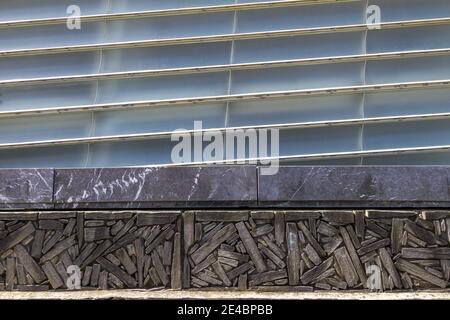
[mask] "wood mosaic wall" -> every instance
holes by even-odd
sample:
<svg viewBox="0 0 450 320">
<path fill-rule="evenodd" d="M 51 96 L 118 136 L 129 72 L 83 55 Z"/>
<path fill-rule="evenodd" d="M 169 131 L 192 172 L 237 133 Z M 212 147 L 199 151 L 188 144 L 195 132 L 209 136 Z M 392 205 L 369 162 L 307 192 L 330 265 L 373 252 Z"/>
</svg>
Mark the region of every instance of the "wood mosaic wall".
<svg viewBox="0 0 450 320">
<path fill-rule="evenodd" d="M 289 211 L 166 211 L 14 212 L 0 213 L 0 290 L 70 290 L 70 266 L 79 268 L 80 289 L 165 288 L 204 288 L 231 287 L 243 290 L 290 290 L 303 291 L 326 290 L 368 290 L 443 289 L 449 287 L 450 269 L 450 211 L 389 211 L 385 210 L 349 211 Z"/>
</svg>

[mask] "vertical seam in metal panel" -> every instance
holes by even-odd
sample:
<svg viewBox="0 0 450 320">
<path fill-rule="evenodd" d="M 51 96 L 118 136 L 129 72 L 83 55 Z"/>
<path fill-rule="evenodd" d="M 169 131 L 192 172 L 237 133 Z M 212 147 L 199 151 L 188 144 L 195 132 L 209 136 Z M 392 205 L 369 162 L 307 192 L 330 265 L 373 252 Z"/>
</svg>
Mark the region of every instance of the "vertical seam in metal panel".
<svg viewBox="0 0 450 320">
<path fill-rule="evenodd" d="M 88 137 L 92 137 L 94 135 L 95 127 L 95 111 L 91 111 L 91 123 L 89 132 Z M 97 74 L 98 74 L 102 71 L 103 65 L 103 49 L 100 49 L 100 53 L 99 58 Z M 90 147 L 91 143 L 87 143 L 87 151 L 84 166 L 86 168 L 90 160 L 90 156 L 91 152 Z M 96 80 L 95 90 L 94 103 L 93 101 L 94 106 L 98 101 L 99 91 L 99 80 Z M 107 39 L 108 27 L 108 22 L 104 20 L 103 37 L 105 41 Z M 106 7 L 106 13 L 109 13 L 111 8 L 111 1 L 107 0 Z"/>
<path fill-rule="evenodd" d="M 234 57 L 235 41 L 233 40 L 232 39 L 230 53 L 229 65 L 232 65 L 234 62 Z M 230 103 L 228 101 L 226 104 L 224 127 L 228 127 L 229 119 L 229 107 Z M 227 94 L 229 95 L 231 94 L 232 78 L 232 71 L 230 68 L 229 72 L 228 85 Z M 232 33 L 235 34 L 237 29 L 237 12 L 235 9 L 234 13 L 233 22 Z M 238 0 L 235 0 L 235 4 L 237 4 Z"/>
<path fill-rule="evenodd" d="M 366 93 L 364 92 L 363 91 L 362 95 L 360 107 L 360 116 L 364 119 L 366 115 L 365 116 L 365 111 Z M 360 151 L 364 151 L 364 123 L 362 123 L 360 128 L 359 147 Z M 363 54 L 366 55 L 367 53 L 367 46 L 368 28 L 365 29 L 363 40 Z M 366 72 L 367 60 L 364 60 L 364 62 L 362 72 L 362 79 L 363 85 L 366 85 Z M 369 0 L 366 0 L 365 10 L 364 14 L 364 18 L 367 24 L 367 12 L 369 5 Z M 364 165 L 364 158 L 363 155 L 360 159 L 360 165 Z"/>
</svg>

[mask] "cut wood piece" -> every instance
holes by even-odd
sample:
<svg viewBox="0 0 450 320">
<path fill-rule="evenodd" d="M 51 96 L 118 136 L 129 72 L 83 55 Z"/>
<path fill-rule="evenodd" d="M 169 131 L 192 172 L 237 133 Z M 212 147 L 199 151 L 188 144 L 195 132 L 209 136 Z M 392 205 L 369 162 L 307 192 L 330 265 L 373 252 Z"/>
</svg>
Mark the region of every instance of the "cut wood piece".
<svg viewBox="0 0 450 320">
<path fill-rule="evenodd" d="M 34 258 L 38 259 L 41 257 L 42 253 L 42 249 L 45 235 L 45 231 L 41 230 L 36 230 L 35 234 L 34 235 L 34 240 L 32 243 L 31 252 L 31 256 Z"/>
<path fill-rule="evenodd" d="M 341 233 L 346 248 L 352 263 L 359 278 L 364 287 L 365 286 L 367 282 L 367 278 L 361 262 L 359 258 L 350 236 L 347 230 L 349 229 L 341 227 L 340 228 L 340 235 Z"/>
<path fill-rule="evenodd" d="M 366 210 L 366 214 L 367 218 L 372 219 L 386 219 L 401 218 L 405 218 L 414 217 L 418 215 L 418 212 L 414 211 L 399 211 L 379 210 Z"/>
<path fill-rule="evenodd" d="M 188 211 L 190 212 L 183 212 L 183 237 L 184 241 L 183 248 L 184 246 L 183 273 L 183 288 L 189 288 L 190 282 L 190 268 L 188 260 L 188 253 L 194 243 L 194 228 L 195 216 L 194 212 Z"/>
<path fill-rule="evenodd" d="M 130 211 L 88 211 L 83 213 L 86 220 L 113 220 L 128 219 L 132 217 L 135 213 L 136 212 Z"/>
<path fill-rule="evenodd" d="M 258 227 L 253 230 L 252 229 L 251 235 L 254 237 L 259 237 L 267 234 L 272 232 L 273 230 L 273 226 L 269 224 L 265 224 L 263 225 Z"/>
<path fill-rule="evenodd" d="M 101 268 L 100 264 L 94 264 L 92 267 L 92 271 L 90 281 L 90 286 L 93 287 L 97 287 L 99 282 L 99 279 Z"/>
<path fill-rule="evenodd" d="M 171 288 L 174 289 L 181 289 L 183 284 L 182 281 L 182 257 L 181 240 L 181 236 L 180 232 L 176 232 L 174 236 L 173 252 L 171 266 L 171 271 L 170 275 L 171 279 Z"/>
<path fill-rule="evenodd" d="M 319 211 L 308 211 L 304 210 L 300 211 L 296 210 L 294 211 L 290 210 L 284 212 L 285 216 L 285 221 L 288 222 L 301 220 L 316 219 L 320 218 L 321 214 Z"/>
<path fill-rule="evenodd" d="M 322 211 L 322 219 L 328 222 L 330 222 L 338 224 L 350 224 L 354 223 L 355 215 L 356 214 L 352 211 L 340 211 L 335 210 L 331 211 Z"/>
<path fill-rule="evenodd" d="M 446 288 L 448 284 L 448 282 L 428 272 L 424 269 L 403 259 L 398 259 L 395 263 L 396 268 L 401 271 L 406 272 L 416 277 L 432 284 L 441 288 Z"/>
<path fill-rule="evenodd" d="M 317 266 L 318 265 L 323 261 L 311 245 L 308 243 L 304 249 L 309 259 L 313 264 Z"/>
<path fill-rule="evenodd" d="M 81 264 L 81 268 L 82 270 L 85 266 L 89 265 L 96 260 L 103 254 L 104 254 L 106 250 L 110 247 L 111 247 L 112 243 L 110 240 L 105 240 L 105 241 L 98 245 L 93 251 Z"/>
<path fill-rule="evenodd" d="M 103 290 L 106 290 L 108 287 L 107 283 L 108 275 L 108 271 L 102 271 L 99 276 L 98 287 Z"/>
<path fill-rule="evenodd" d="M 326 259 L 323 263 L 318 266 L 314 267 L 303 274 L 300 278 L 301 282 L 304 284 L 308 284 L 312 282 L 323 273 L 330 268 L 333 264 L 333 257 L 329 257 L 331 258 Z"/>
<path fill-rule="evenodd" d="M 138 285 L 140 288 L 143 287 L 144 275 L 143 276 L 144 260 L 145 256 L 144 255 L 144 244 L 142 238 L 138 238 L 134 240 L 134 245 L 136 256 L 136 260 L 138 281 Z"/>
<path fill-rule="evenodd" d="M 41 263 L 45 262 L 52 259 L 60 254 L 67 249 L 75 244 L 76 244 L 76 235 L 73 235 L 58 243 L 49 251 L 43 256 L 41 257 L 40 262 Z"/>
<path fill-rule="evenodd" d="M 423 219 L 428 220 L 436 220 L 450 218 L 450 211 L 448 210 L 436 210 L 434 211 L 423 211 L 421 215 Z"/>
<path fill-rule="evenodd" d="M 136 215 L 134 215 L 127 221 L 122 229 L 115 235 L 113 239 L 113 243 L 117 242 L 117 241 L 128 233 L 134 225 L 136 220 Z"/>
<path fill-rule="evenodd" d="M 87 287 L 89 284 L 91 279 L 92 271 L 92 266 L 87 266 L 84 271 L 83 276 L 81 283 L 82 287 Z"/>
<path fill-rule="evenodd" d="M 359 249 L 357 251 L 358 255 L 364 255 L 370 252 L 378 249 L 384 247 L 389 246 L 390 243 L 390 239 L 381 239 L 383 240 L 376 241 L 366 245 L 364 245 Z"/>
<path fill-rule="evenodd" d="M 137 214 L 136 226 L 141 226 L 158 225 L 163 224 L 170 224 L 175 222 L 179 214 L 179 212 L 141 212 Z"/>
<path fill-rule="evenodd" d="M 218 276 L 224 284 L 224 285 L 228 287 L 232 285 L 232 284 L 225 271 L 220 263 L 220 262 L 217 261 L 212 264 L 214 271 Z"/>
<path fill-rule="evenodd" d="M 162 230 L 160 234 L 157 236 L 155 238 L 146 248 L 145 251 L 146 254 L 148 254 L 156 248 L 159 244 L 165 240 L 167 235 L 174 229 L 174 225 L 168 225 L 168 227 L 166 229 Z"/>
<path fill-rule="evenodd" d="M 45 276 L 44 273 L 41 268 L 35 261 L 28 253 L 26 249 L 26 248 L 21 245 L 17 245 L 14 249 L 14 251 L 17 257 L 27 272 L 32 277 L 35 282 L 39 284 L 45 280 Z"/>
<path fill-rule="evenodd" d="M 353 288 L 354 287 L 358 284 L 358 275 L 350 257 L 345 247 L 343 247 L 338 249 L 334 252 L 334 256 L 335 256 L 340 268 L 342 271 L 344 278 L 347 283 L 349 287 Z"/>
<path fill-rule="evenodd" d="M 248 287 L 248 283 L 247 285 L 248 279 L 248 275 L 246 274 L 240 274 L 238 278 L 238 289 L 241 290 L 246 290 Z"/>
<path fill-rule="evenodd" d="M 55 244 L 62 238 L 63 234 L 64 233 L 60 230 L 55 230 L 57 231 L 51 231 L 52 236 L 47 240 L 49 241 L 45 241 L 43 246 L 42 253 L 45 254 L 52 249 Z"/>
<path fill-rule="evenodd" d="M 115 237 L 122 228 L 124 227 L 125 223 L 121 220 L 117 221 L 111 228 L 111 235 Z"/>
<path fill-rule="evenodd" d="M 330 255 L 341 245 L 343 240 L 342 239 L 340 236 L 334 236 L 331 241 L 328 242 L 323 245 L 323 247 L 325 251 L 328 255 Z"/>
<path fill-rule="evenodd" d="M 16 221 L 20 220 L 25 221 L 36 220 L 38 216 L 36 212 L 0 212 L 0 220 L 11 220 Z"/>
<path fill-rule="evenodd" d="M 286 270 L 279 270 L 275 271 L 269 271 L 252 275 L 249 276 L 249 286 L 251 287 L 256 286 L 262 284 L 266 282 L 271 282 L 276 280 L 283 279 L 288 277 Z"/>
<path fill-rule="evenodd" d="M 278 245 L 280 245 L 284 243 L 285 235 L 285 219 L 284 214 L 285 213 L 276 211 L 275 213 L 274 211 L 274 227 L 275 241 L 276 241 Z"/>
<path fill-rule="evenodd" d="M 277 255 L 280 259 L 284 259 L 286 255 L 285 250 L 283 245 L 281 248 L 274 243 L 269 237 L 265 236 L 264 235 L 263 239 L 265 243 L 271 251 Z"/>
<path fill-rule="evenodd" d="M 401 250 L 401 254 L 402 258 L 409 259 L 430 259 L 445 260 L 450 259 L 450 248 L 447 248 L 443 247 L 441 248 L 404 248 Z"/>
<path fill-rule="evenodd" d="M 62 230 L 64 227 L 64 225 L 60 222 L 57 220 L 39 220 L 38 227 L 39 225 L 39 229 L 46 230 Z"/>
<path fill-rule="evenodd" d="M 265 254 L 265 256 L 269 259 L 276 265 L 280 268 L 285 268 L 286 266 L 285 262 L 281 259 L 269 249 L 267 247 L 260 245 L 259 247 L 261 251 Z"/>
<path fill-rule="evenodd" d="M 247 228 L 243 222 L 235 223 L 236 228 L 241 239 L 245 247 L 246 251 L 249 255 L 254 264 L 257 271 L 259 272 L 263 272 L 268 269 L 260 253 L 254 240 L 250 234 Z"/>
<path fill-rule="evenodd" d="M 208 283 L 209 284 L 219 286 L 221 286 L 223 282 L 218 279 L 212 277 L 206 273 L 204 272 L 197 274 L 197 276 L 198 278 Z"/>
<path fill-rule="evenodd" d="M 286 242 L 288 251 L 287 262 L 288 277 L 289 281 L 289 285 L 298 285 L 299 281 L 300 261 L 300 249 L 298 241 L 298 235 L 297 228 L 295 223 L 286 223 Z"/>
<path fill-rule="evenodd" d="M 129 275 L 120 268 L 116 266 L 104 258 L 100 257 L 96 259 L 99 264 L 105 269 L 116 276 L 116 277 L 124 283 L 127 287 L 132 288 L 136 288 L 137 284 L 136 280 Z"/>
<path fill-rule="evenodd" d="M 77 218 L 77 224 L 76 222 L 77 227 L 78 245 L 80 249 L 80 251 L 83 246 L 84 242 L 84 213 L 80 212 L 78 212 L 77 215 L 76 220 Z"/>
<path fill-rule="evenodd" d="M 232 224 L 228 224 L 218 231 L 209 242 L 205 243 L 199 248 L 191 255 L 192 260 L 197 264 L 198 264 L 208 256 L 212 252 L 236 232 L 236 227 Z"/>
<path fill-rule="evenodd" d="M 365 236 L 365 215 L 363 211 L 356 211 L 355 214 L 355 231 L 358 237 L 363 240 Z"/>
<path fill-rule="evenodd" d="M 106 253 L 110 253 L 122 247 L 124 247 L 130 244 L 138 237 L 136 233 L 128 233 L 128 234 L 122 237 L 117 241 L 113 243 L 112 244 L 106 251 Z M 107 240 L 105 241 L 110 241 L 108 240 Z"/>
<path fill-rule="evenodd" d="M 366 219 L 366 228 L 372 231 L 383 238 L 391 236 L 390 235 L 390 233 L 386 230 L 379 226 L 377 223 L 370 219 Z"/>
<path fill-rule="evenodd" d="M 405 222 L 404 226 L 405 230 L 418 238 L 424 241 L 428 244 L 432 245 L 436 243 L 436 238 L 435 234 L 423 228 L 418 226 L 413 222 L 409 220 L 405 220 Z"/>
<path fill-rule="evenodd" d="M 211 253 L 210 255 L 201 262 L 194 267 L 191 271 L 192 274 L 196 274 L 203 270 L 211 265 L 217 260 L 215 256 Z"/>
<path fill-rule="evenodd" d="M 67 288 L 67 284 L 68 276 L 67 270 L 64 266 L 62 262 L 63 261 L 59 261 L 54 265 L 63 282 L 63 287 L 66 288 Z"/>
<path fill-rule="evenodd" d="M 248 271 L 252 268 L 252 264 L 249 262 L 247 262 L 233 269 L 226 273 L 227 276 L 230 280 L 231 281 L 238 277 L 240 275 Z"/>
<path fill-rule="evenodd" d="M 306 226 L 302 221 L 299 221 L 297 224 L 299 228 L 300 228 L 307 240 L 316 251 L 319 255 L 319 256 L 323 258 L 326 257 L 326 253 L 324 250 L 313 236 L 309 229 Z"/>
<path fill-rule="evenodd" d="M 49 286 L 47 285 L 30 285 L 26 284 L 28 285 L 17 285 L 17 288 L 15 288 L 19 291 L 28 292 L 38 292 L 42 291 L 44 292 L 49 290 Z"/>
<path fill-rule="evenodd" d="M 257 220 L 270 220 L 274 218 L 274 214 L 273 211 L 252 211 L 250 214 L 252 219 Z"/>
<path fill-rule="evenodd" d="M 0 240 L 0 254 L 2 254 L 16 245 L 20 243 L 24 240 L 29 236 L 35 232 L 35 228 L 32 222 L 29 222 L 25 224 L 25 225 L 11 233 L 5 238 Z"/>
<path fill-rule="evenodd" d="M 159 255 L 154 251 L 151 253 L 152 263 L 163 285 L 165 286 L 169 283 L 169 279 L 165 269 L 164 268 L 160 259 Z"/>
<path fill-rule="evenodd" d="M 66 237 L 70 236 L 73 232 L 76 226 L 76 219 L 73 218 L 69 220 L 69 221 L 66 225 L 63 231 L 63 236 Z"/>
<path fill-rule="evenodd" d="M 64 286 L 63 280 L 61 278 L 59 274 L 51 261 L 46 261 L 42 266 L 42 270 L 43 270 L 51 285 L 53 289 L 57 289 L 63 286 Z"/>
<path fill-rule="evenodd" d="M 14 289 L 15 280 L 16 260 L 14 257 L 10 256 L 9 255 L 6 259 L 6 272 L 5 283 L 6 289 L 10 291 Z"/>
<path fill-rule="evenodd" d="M 92 242 L 101 240 L 110 239 L 111 237 L 110 231 L 110 227 L 96 227 L 90 228 L 92 227 L 87 227 L 85 228 L 84 229 L 84 240 L 87 242 Z"/>
<path fill-rule="evenodd" d="M 119 260 L 124 267 L 127 273 L 131 275 L 133 275 L 137 270 L 135 265 L 131 259 L 127 252 L 124 248 L 119 248 L 115 253 L 115 255 Z"/>
<path fill-rule="evenodd" d="M 81 264 L 84 260 L 88 258 L 88 257 L 97 246 L 95 243 L 90 243 L 85 246 L 85 247 L 74 260 L 74 264 L 77 265 L 81 265 Z M 69 251 L 75 247 L 74 245 L 73 247 L 69 248 L 68 252 Z"/>
<path fill-rule="evenodd" d="M 247 221 L 249 217 L 249 212 L 247 211 L 200 211 L 196 213 L 196 219 L 198 222 L 209 221 L 232 222 Z"/>
<path fill-rule="evenodd" d="M 331 237 L 335 236 L 338 232 L 338 229 L 333 226 L 332 226 L 327 223 L 322 221 L 319 225 L 317 231 L 319 233 L 326 236 Z"/>
<path fill-rule="evenodd" d="M 402 285 L 401 278 L 392 260 L 390 255 L 386 249 L 381 247 L 378 251 L 381 260 L 383 265 L 389 274 L 396 288 L 401 289 Z"/>
<path fill-rule="evenodd" d="M 449 281 L 450 279 L 450 260 L 440 260 L 441 267 L 443 274 L 444 279 L 447 281 Z"/>
<path fill-rule="evenodd" d="M 392 253 L 395 255 L 399 253 L 401 249 L 402 244 L 401 246 L 403 231 L 403 220 L 398 218 L 394 218 L 393 220 L 392 218 L 391 238 Z"/>
<path fill-rule="evenodd" d="M 361 244 L 359 238 L 358 238 L 354 229 L 352 225 L 348 225 L 345 227 L 352 242 L 355 249 L 359 249 L 361 246 Z"/>
<path fill-rule="evenodd" d="M 172 242 L 170 241 L 165 241 L 163 247 L 163 254 L 162 259 L 163 265 L 168 266 L 170 266 L 172 259 Z"/>
<path fill-rule="evenodd" d="M 203 231 L 202 224 L 200 223 L 195 223 L 194 226 L 194 241 L 197 242 L 201 242 L 203 243 L 207 241 L 202 241 L 203 235 Z M 221 230 L 219 229 L 223 226 L 221 225 L 219 226 L 217 226 L 217 230 L 215 231 Z M 214 233 L 215 232 L 212 232 L 208 234 L 212 237 Z"/>
<path fill-rule="evenodd" d="M 232 252 L 224 250 L 219 249 L 217 253 L 219 257 L 223 257 L 236 260 L 239 262 L 248 262 L 249 260 L 249 256 L 244 254 L 240 254 L 235 252 Z"/>
</svg>

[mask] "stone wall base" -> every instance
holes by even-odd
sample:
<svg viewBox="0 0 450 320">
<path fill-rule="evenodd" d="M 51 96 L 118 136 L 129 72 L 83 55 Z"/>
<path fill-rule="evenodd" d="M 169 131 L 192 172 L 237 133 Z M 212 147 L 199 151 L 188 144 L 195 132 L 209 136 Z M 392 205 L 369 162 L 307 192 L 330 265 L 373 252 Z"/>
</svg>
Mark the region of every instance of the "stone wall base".
<svg viewBox="0 0 450 320">
<path fill-rule="evenodd" d="M 0 212 L 0 290 L 37 291 L 80 289 L 118 289 L 141 288 L 203 289 L 228 287 L 240 290 L 300 291 L 333 290 L 423 290 L 448 288 L 450 275 L 450 211 L 336 210 L 290 210 L 240 211 L 236 210 L 216 211 L 88 211 Z"/>
</svg>

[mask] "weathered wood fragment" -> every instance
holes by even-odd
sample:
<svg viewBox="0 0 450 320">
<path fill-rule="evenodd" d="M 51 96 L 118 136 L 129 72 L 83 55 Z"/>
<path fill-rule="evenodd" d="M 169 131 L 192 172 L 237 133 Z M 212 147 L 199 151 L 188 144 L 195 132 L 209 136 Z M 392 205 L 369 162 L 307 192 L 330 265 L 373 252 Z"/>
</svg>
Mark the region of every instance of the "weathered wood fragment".
<svg viewBox="0 0 450 320">
<path fill-rule="evenodd" d="M 349 287 L 355 287 L 358 283 L 358 275 L 350 257 L 345 247 L 343 247 L 338 249 L 334 252 L 334 256 L 335 256 L 338 264 L 342 271 L 344 278 L 347 283 Z"/>
<path fill-rule="evenodd" d="M 357 253 L 350 236 L 347 230 L 349 229 L 341 227 L 340 228 L 340 232 L 342 236 L 344 243 L 350 258 L 357 274 L 363 286 L 365 286 L 367 281 L 367 277 Z"/>
<path fill-rule="evenodd" d="M 304 284 L 308 284 L 312 282 L 323 273 L 330 268 L 333 264 L 333 257 L 329 257 L 331 258 L 326 259 L 323 263 L 318 266 L 314 267 L 303 274 L 300 278 L 301 282 Z"/>
<path fill-rule="evenodd" d="M 169 283 L 169 279 L 167 274 L 163 266 L 159 256 L 154 250 L 151 254 L 152 262 L 153 265 L 160 279 L 164 286 L 165 286 Z"/>
<path fill-rule="evenodd" d="M 31 256 L 38 259 L 41 257 L 42 253 L 42 249 L 45 235 L 45 231 L 41 230 L 36 230 L 35 234 L 34 235 L 34 240 L 32 243 L 31 252 Z"/>
<path fill-rule="evenodd" d="M 393 218 L 392 221 L 391 236 L 391 240 L 392 252 L 394 255 L 399 253 L 401 249 L 401 244 L 403 232 L 403 220 L 398 218 Z"/>
<path fill-rule="evenodd" d="M 87 211 L 83 213 L 86 220 L 113 220 L 128 219 L 135 215 L 135 212 L 131 211 Z"/>
<path fill-rule="evenodd" d="M 136 220 L 136 215 L 134 215 L 127 221 L 122 229 L 115 235 L 113 239 L 113 243 L 117 242 L 118 240 L 127 234 L 134 225 Z"/>
<path fill-rule="evenodd" d="M 105 221 L 103 220 L 87 220 L 84 222 L 84 226 L 87 227 L 101 227 L 105 225 Z M 112 221 L 113 223 L 115 222 L 113 221 Z"/>
<path fill-rule="evenodd" d="M 300 211 L 296 210 L 296 211 L 289 210 L 284 212 L 285 216 L 285 221 L 288 222 L 301 220 L 316 219 L 320 218 L 321 214 L 319 211 Z"/>
<path fill-rule="evenodd" d="M 436 238 L 435 234 L 423 228 L 418 226 L 413 222 L 409 220 L 405 220 L 405 222 L 404 226 L 405 230 L 413 235 L 431 245 L 436 243 Z"/>
<path fill-rule="evenodd" d="M 389 274 L 396 288 L 400 289 L 402 288 L 402 284 L 400 276 L 394 264 L 390 255 L 386 249 L 381 247 L 378 251 L 381 260 L 383 265 Z"/>
<path fill-rule="evenodd" d="M 80 212 L 78 212 L 77 215 L 77 227 L 78 245 L 81 250 L 84 242 L 84 213 Z"/>
<path fill-rule="evenodd" d="M 373 220 L 367 219 L 366 220 L 366 228 L 372 231 L 378 235 L 384 238 L 385 237 L 389 237 L 390 235 L 390 233 L 386 230 L 381 227 L 375 222 Z"/>
<path fill-rule="evenodd" d="M 39 229 L 46 230 L 62 230 L 64 227 L 64 225 L 60 222 L 57 220 L 39 220 L 38 227 L 39 225 Z"/>
<path fill-rule="evenodd" d="M 322 220 L 317 229 L 317 232 L 321 234 L 326 236 L 331 237 L 335 236 L 338 232 L 338 229 L 333 226 L 332 226 L 325 222 L 324 223 Z"/>
<path fill-rule="evenodd" d="M 421 215 L 423 219 L 428 220 L 434 220 L 450 218 L 450 211 L 446 210 L 436 210 L 434 211 L 423 211 Z"/>
<path fill-rule="evenodd" d="M 403 259 L 399 259 L 395 262 L 395 266 L 396 266 L 398 270 L 408 273 L 418 278 L 437 286 L 442 288 L 446 288 L 448 284 L 448 282 L 431 274 L 424 269 Z"/>
<path fill-rule="evenodd" d="M 219 257 L 223 257 L 236 260 L 239 262 L 248 262 L 249 258 L 249 256 L 244 254 L 240 254 L 235 252 L 232 252 L 224 250 L 219 249 L 217 253 Z"/>
<path fill-rule="evenodd" d="M 274 281 L 280 279 L 287 278 L 288 276 L 286 270 L 278 270 L 276 271 L 269 271 L 252 275 L 249 276 L 249 286 L 253 287 L 262 284 L 262 283 Z"/>
<path fill-rule="evenodd" d="M 42 270 L 43 270 L 51 285 L 53 289 L 57 289 L 63 286 L 64 286 L 63 280 L 61 278 L 59 274 L 51 261 L 46 261 L 42 266 Z"/>
<path fill-rule="evenodd" d="M 249 216 L 249 212 L 247 211 L 200 211 L 196 213 L 196 219 L 198 222 L 209 221 L 234 222 L 245 221 L 247 221 Z"/>
<path fill-rule="evenodd" d="M 81 263 L 81 268 L 83 268 L 86 266 L 90 264 L 99 258 L 112 244 L 110 240 L 105 240 L 95 248 L 91 254 Z"/>
<path fill-rule="evenodd" d="M 168 266 L 171 264 L 172 258 L 172 242 L 170 241 L 165 241 L 163 247 L 163 254 L 162 259 L 163 265 Z"/>
<path fill-rule="evenodd" d="M 339 224 L 350 224 L 354 223 L 355 213 L 352 211 L 338 211 L 334 210 L 332 211 L 322 211 L 322 217 L 325 221 L 334 223 Z"/>
<path fill-rule="evenodd" d="M 174 225 L 169 225 L 165 230 L 161 231 L 161 233 L 146 247 L 145 252 L 147 254 L 148 254 L 156 248 L 161 242 L 165 240 L 167 235 L 174 229 Z"/>
<path fill-rule="evenodd" d="M 108 227 L 88 227 L 84 228 L 84 240 L 87 242 L 91 242 L 108 239 L 111 238 L 110 232 L 110 228 Z"/>
<path fill-rule="evenodd" d="M 358 255 L 364 255 L 370 252 L 378 249 L 384 247 L 388 246 L 390 243 L 390 239 L 381 239 L 383 240 L 376 241 L 366 245 L 364 245 L 359 249 L 357 251 Z"/>
<path fill-rule="evenodd" d="M 52 259 L 75 244 L 76 242 L 76 235 L 73 235 L 58 243 L 49 251 L 43 256 L 41 257 L 40 262 L 41 263 L 45 262 Z"/>
<path fill-rule="evenodd" d="M 26 248 L 21 245 L 17 245 L 14 249 L 15 252 L 17 257 L 26 270 L 30 275 L 36 283 L 40 283 L 44 281 L 45 280 L 45 276 L 41 268 L 29 254 L 26 249 Z"/>
<path fill-rule="evenodd" d="M 316 251 L 319 255 L 319 256 L 323 258 L 326 257 L 326 253 L 324 250 L 313 236 L 309 229 L 306 226 L 302 221 L 299 221 L 297 224 L 305 236 L 305 237 L 307 240 Z"/>
<path fill-rule="evenodd" d="M 174 289 L 181 289 L 183 285 L 182 280 L 183 282 L 182 275 L 182 255 L 181 240 L 181 236 L 180 232 L 176 232 L 174 236 L 173 252 L 171 266 L 171 271 L 170 275 L 171 279 L 171 288 Z"/>
<path fill-rule="evenodd" d="M 276 211 L 275 213 L 274 211 L 274 228 L 275 240 L 278 245 L 283 244 L 285 239 L 285 219 L 284 214 L 285 213 Z"/>
<path fill-rule="evenodd" d="M 205 243 L 191 255 L 192 260 L 197 264 L 201 262 L 204 259 L 213 251 L 229 238 L 232 234 L 236 232 L 236 227 L 232 224 L 228 224 L 218 231 L 209 242 Z"/>
<path fill-rule="evenodd" d="M 38 292 L 42 291 L 44 292 L 49 290 L 49 286 L 47 285 L 30 285 L 26 284 L 28 285 L 17 285 L 16 290 L 26 292 Z"/>
<path fill-rule="evenodd" d="M 101 268 L 100 264 L 94 264 L 92 267 L 92 269 L 90 281 L 90 286 L 93 287 L 97 287 L 98 285 Z"/>
<path fill-rule="evenodd" d="M 20 243 L 35 231 L 35 228 L 32 222 L 29 222 L 23 226 L 15 231 L 11 233 L 5 238 L 0 240 L 0 254 L 2 254 L 16 245 Z"/>
<path fill-rule="evenodd" d="M 409 259 L 429 259 L 446 260 L 450 259 L 450 248 L 444 247 L 437 248 L 402 248 L 401 253 L 402 258 Z"/>
<path fill-rule="evenodd" d="M 257 247 L 265 254 L 265 256 L 269 259 L 276 265 L 280 268 L 285 268 L 286 266 L 285 262 L 281 259 L 269 249 L 266 247 L 261 245 Z"/>
<path fill-rule="evenodd" d="M 361 244 L 359 238 L 358 238 L 354 229 L 352 225 L 348 225 L 345 227 L 355 248 L 355 249 L 359 249 L 361 246 Z"/>
<path fill-rule="evenodd" d="M 252 264 L 249 262 L 247 262 L 233 269 L 226 273 L 227 277 L 231 280 L 230 281 L 235 279 L 236 278 L 240 275 L 246 272 L 252 268 Z"/>
<path fill-rule="evenodd" d="M 137 284 L 136 280 L 125 272 L 120 268 L 116 266 L 104 258 L 100 257 L 96 259 L 99 264 L 105 269 L 113 274 L 124 283 L 127 287 L 131 288 L 135 288 Z"/>
<path fill-rule="evenodd" d="M 363 211 L 356 211 L 355 214 L 355 231 L 357 235 L 360 239 L 364 239 L 365 235 L 365 215 Z"/>
<path fill-rule="evenodd" d="M 102 271 L 99 276 L 98 287 L 103 290 L 106 290 L 108 288 L 107 283 L 108 275 L 108 271 Z"/>
<path fill-rule="evenodd" d="M 127 252 L 124 248 L 119 248 L 115 253 L 115 255 L 119 260 L 124 267 L 128 274 L 132 275 L 133 274 L 137 271 L 135 264 L 133 262 Z"/>
<path fill-rule="evenodd" d="M 232 285 L 232 284 L 225 271 L 220 263 L 220 262 L 217 261 L 212 264 L 214 271 L 218 276 L 224 284 L 224 285 L 228 287 Z"/>
<path fill-rule="evenodd" d="M 274 218 L 274 214 L 273 211 L 252 211 L 250 214 L 252 219 L 257 220 L 270 220 Z"/>
<path fill-rule="evenodd" d="M 259 237 L 267 234 L 272 232 L 273 230 L 273 226 L 269 224 L 265 224 L 261 226 L 260 226 L 255 229 L 251 231 L 251 235 L 254 237 Z"/>
<path fill-rule="evenodd" d="M 309 259 L 313 264 L 317 266 L 318 265 L 323 261 L 311 245 L 308 243 L 304 249 Z"/>
<path fill-rule="evenodd" d="M 16 258 L 10 256 L 6 258 L 6 273 L 5 282 L 6 290 L 13 290 L 15 282 Z"/>
<path fill-rule="evenodd" d="M 238 280 L 238 289 L 241 290 L 246 290 L 248 287 L 248 276 L 245 272 L 244 274 L 239 275 Z"/>
<path fill-rule="evenodd" d="M 91 279 L 92 271 L 92 266 L 87 266 L 84 271 L 83 276 L 81 283 L 81 284 L 83 287 L 87 287 L 89 284 Z"/>
<path fill-rule="evenodd" d="M 287 262 L 287 269 L 288 273 L 289 285 L 298 285 L 299 281 L 300 261 L 300 250 L 298 240 L 298 235 L 297 228 L 295 223 L 286 223 L 286 242 L 288 251 Z"/>
<path fill-rule="evenodd" d="M 323 245 L 323 247 L 325 251 L 328 255 L 331 255 L 342 243 L 342 238 L 339 236 L 334 236 L 331 241 L 328 242 Z"/>
<path fill-rule="evenodd" d="M 157 225 L 161 224 L 170 224 L 175 222 L 179 214 L 179 212 L 141 212 L 137 214 L 136 226 L 141 226 Z"/>
</svg>

